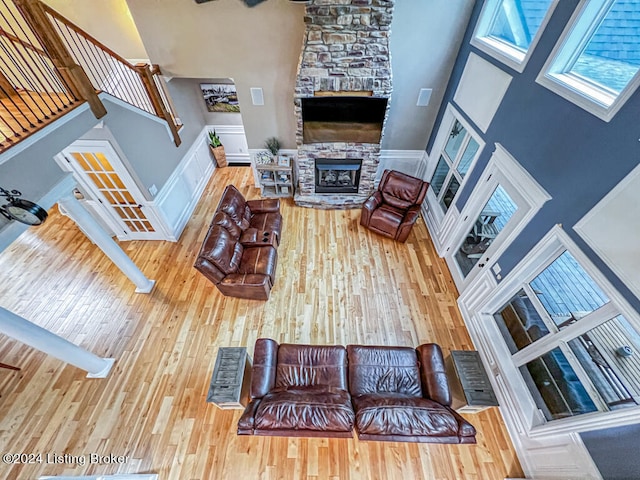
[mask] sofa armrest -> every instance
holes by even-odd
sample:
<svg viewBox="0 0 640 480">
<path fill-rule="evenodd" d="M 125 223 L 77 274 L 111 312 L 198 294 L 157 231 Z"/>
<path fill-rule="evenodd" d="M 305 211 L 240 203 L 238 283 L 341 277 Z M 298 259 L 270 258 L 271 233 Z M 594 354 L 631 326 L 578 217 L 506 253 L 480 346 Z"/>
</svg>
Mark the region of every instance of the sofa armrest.
<svg viewBox="0 0 640 480">
<path fill-rule="evenodd" d="M 255 415 L 260 399 L 256 399 L 249 402 L 240 418 L 238 422 L 238 428 L 237 433 L 240 435 L 249 435 L 253 434 L 254 427 L 255 421 Z"/>
<path fill-rule="evenodd" d="M 371 216 L 374 210 L 378 208 L 382 203 L 382 196 L 379 191 L 375 191 L 364 203 L 362 206 L 360 224 L 363 226 L 368 227 L 370 222 Z"/>
<path fill-rule="evenodd" d="M 247 205 L 253 214 L 259 213 L 278 212 L 280 211 L 280 200 L 276 198 L 277 199 L 268 199 L 254 200 L 250 200 L 246 202 Z"/>
<path fill-rule="evenodd" d="M 420 363 L 421 379 L 424 396 L 433 400 L 445 406 L 451 406 L 451 394 L 448 382 L 442 351 L 439 345 L 432 343 L 421 345 L 416 349 Z"/>
<path fill-rule="evenodd" d="M 256 341 L 253 362 L 250 394 L 252 399 L 261 398 L 271 391 L 275 385 L 275 378 L 277 359 L 278 343 L 271 339 L 261 338 Z"/>
<path fill-rule="evenodd" d="M 404 217 L 402 222 L 399 227 L 396 236 L 396 240 L 400 242 L 404 242 L 406 241 L 413 226 L 419 216 L 420 212 L 420 205 L 414 205 L 407 210 Z"/>
</svg>

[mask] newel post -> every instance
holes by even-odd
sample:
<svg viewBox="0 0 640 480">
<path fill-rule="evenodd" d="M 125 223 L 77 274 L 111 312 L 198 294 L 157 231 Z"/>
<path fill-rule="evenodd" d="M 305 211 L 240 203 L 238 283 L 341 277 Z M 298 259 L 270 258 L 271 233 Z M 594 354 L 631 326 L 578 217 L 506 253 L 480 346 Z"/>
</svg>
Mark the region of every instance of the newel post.
<svg viewBox="0 0 640 480">
<path fill-rule="evenodd" d="M 46 13 L 44 5 L 38 0 L 13 0 L 22 15 L 38 38 L 48 54 L 58 73 L 75 98 L 86 100 L 96 118 L 102 118 L 107 112 L 90 80 L 81 66 L 76 64 Z"/>
</svg>

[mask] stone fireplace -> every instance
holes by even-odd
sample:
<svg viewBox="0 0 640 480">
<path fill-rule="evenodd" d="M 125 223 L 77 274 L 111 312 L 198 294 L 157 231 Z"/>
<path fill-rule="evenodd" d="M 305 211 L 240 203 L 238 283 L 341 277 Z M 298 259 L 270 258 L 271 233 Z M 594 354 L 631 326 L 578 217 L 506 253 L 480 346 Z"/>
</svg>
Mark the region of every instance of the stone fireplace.
<svg viewBox="0 0 640 480">
<path fill-rule="evenodd" d="M 296 166 L 298 183 L 294 200 L 297 205 L 319 208 L 358 208 L 373 191 L 379 160 L 380 146 L 392 88 L 391 67 L 389 53 L 389 36 L 394 0 L 311 0 L 307 6 L 305 16 L 306 30 L 297 75 L 294 101 L 297 120 L 296 138 L 298 150 Z"/>
</svg>

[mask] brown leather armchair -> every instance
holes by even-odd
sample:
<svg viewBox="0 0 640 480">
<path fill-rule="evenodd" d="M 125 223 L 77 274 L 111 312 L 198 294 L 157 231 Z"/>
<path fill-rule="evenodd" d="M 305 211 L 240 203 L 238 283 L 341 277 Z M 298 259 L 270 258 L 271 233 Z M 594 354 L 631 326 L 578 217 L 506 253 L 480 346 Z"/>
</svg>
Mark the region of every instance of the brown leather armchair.
<svg viewBox="0 0 640 480">
<path fill-rule="evenodd" d="M 406 241 L 413 225 L 417 219 L 420 211 L 420 207 L 426 194 L 429 184 L 418 178 L 410 176 L 400 172 L 391 170 L 385 170 L 382 177 L 377 191 L 372 194 L 363 205 L 361 215 L 360 224 L 375 232 L 402 242 Z"/>
</svg>

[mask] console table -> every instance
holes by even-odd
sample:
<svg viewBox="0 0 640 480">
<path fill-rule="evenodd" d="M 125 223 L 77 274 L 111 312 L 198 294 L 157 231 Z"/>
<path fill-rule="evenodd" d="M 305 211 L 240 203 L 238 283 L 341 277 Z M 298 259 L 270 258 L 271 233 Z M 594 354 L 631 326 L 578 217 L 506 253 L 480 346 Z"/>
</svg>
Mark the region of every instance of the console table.
<svg viewBox="0 0 640 480">
<path fill-rule="evenodd" d="M 498 402 L 488 377 L 485 371 L 478 351 L 451 351 L 445 363 L 451 380 L 450 385 L 452 396 L 452 408 L 460 413 L 478 413 L 492 406 L 498 406 Z"/>
<path fill-rule="evenodd" d="M 222 409 L 244 409 L 248 402 L 248 397 L 251 374 L 251 360 L 247 352 L 245 347 L 220 347 L 218 353 L 206 401 L 215 404 Z"/>
</svg>

